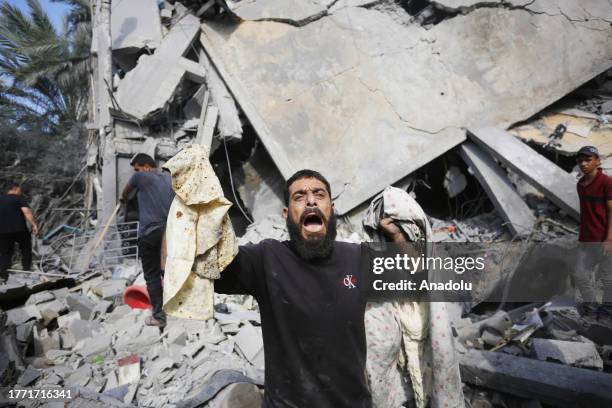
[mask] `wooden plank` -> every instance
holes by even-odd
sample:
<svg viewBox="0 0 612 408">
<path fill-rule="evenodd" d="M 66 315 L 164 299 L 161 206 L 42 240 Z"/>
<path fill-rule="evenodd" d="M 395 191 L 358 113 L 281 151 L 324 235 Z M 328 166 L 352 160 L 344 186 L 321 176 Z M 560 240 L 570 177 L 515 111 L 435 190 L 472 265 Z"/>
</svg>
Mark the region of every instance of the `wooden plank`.
<svg viewBox="0 0 612 408">
<path fill-rule="evenodd" d="M 535 399 L 543 403 L 555 406 L 573 408 L 579 407 L 602 408 L 612 407 L 612 374 L 573 367 L 555 363 L 546 362 L 494 352 L 477 350 L 470 350 L 461 357 L 460 366 L 462 381 L 479 386 L 530 399 Z"/>
<path fill-rule="evenodd" d="M 507 226 L 513 235 L 527 235 L 533 230 L 536 219 L 527 205 L 522 199 L 513 186 L 504 170 L 496 163 L 490 155 L 471 142 L 466 142 L 460 146 L 459 152 L 464 161 L 468 164 L 473 171 L 475 176 L 493 203 L 498 212 L 506 222 Z"/>
<path fill-rule="evenodd" d="M 580 210 L 578 196 L 576 190 L 576 179 L 571 175 L 504 130 L 499 128 L 489 127 L 488 128 L 468 129 L 468 136 L 476 143 L 524 178 L 530 183 L 544 193 L 554 203 L 569 215 L 578 220 Z"/>
</svg>

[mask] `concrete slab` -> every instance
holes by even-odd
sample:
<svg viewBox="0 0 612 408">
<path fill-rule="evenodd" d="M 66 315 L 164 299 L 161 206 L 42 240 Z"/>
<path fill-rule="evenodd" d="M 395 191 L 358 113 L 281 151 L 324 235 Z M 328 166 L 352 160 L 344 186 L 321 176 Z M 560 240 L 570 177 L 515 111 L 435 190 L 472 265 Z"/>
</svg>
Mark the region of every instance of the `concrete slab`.
<svg viewBox="0 0 612 408">
<path fill-rule="evenodd" d="M 330 180 L 338 211 L 343 214 L 463 140 L 459 127 L 505 126 L 526 119 L 611 66 L 611 27 L 604 21 L 594 19 L 578 24 L 570 21 L 574 12 L 583 15 L 581 8 L 598 10 L 605 16 L 612 5 L 593 0 L 574 5 L 564 4 L 566 17 L 557 10 L 552 16 L 504 7 L 478 7 L 464 15 L 459 15 L 426 30 L 417 25 L 403 25 L 382 9 L 346 7 L 299 27 L 274 21 L 246 21 L 237 25 L 226 22 L 211 22 L 203 25 L 201 40 L 205 50 L 285 178 L 302 168 L 317 169 Z M 538 0 L 536 4 L 557 5 L 554 0 Z"/>
<path fill-rule="evenodd" d="M 36 322 L 32 320 L 27 322 L 16 326 L 16 337 L 17 341 L 25 343 L 30 343 L 30 338 L 31 340 L 33 328 Z"/>
<path fill-rule="evenodd" d="M 42 319 L 40 312 L 35 305 L 29 305 L 23 307 L 12 309 L 6 311 L 7 319 L 7 324 L 13 324 L 17 326 L 22 324 L 28 321 L 33 319 L 38 320 Z"/>
<path fill-rule="evenodd" d="M 28 305 L 34 305 L 54 300 L 55 296 L 51 292 L 47 291 L 42 291 L 44 292 L 40 292 L 30 295 L 28 299 L 25 304 Z"/>
<path fill-rule="evenodd" d="M 534 2 L 531 0 L 515 0 L 511 1 L 503 0 L 494 0 L 485 2 L 481 0 L 435 0 L 431 2 L 436 8 L 449 11 L 458 11 L 467 12 L 478 7 L 482 7 L 486 6 L 491 7 L 496 3 L 500 6 L 506 4 L 510 7 L 517 7 L 529 5 Z"/>
<path fill-rule="evenodd" d="M 505 165 L 518 173 L 535 187 L 546 194 L 547 198 L 575 219 L 579 220 L 580 209 L 578 196 L 576 190 L 576 178 L 563 170 L 522 142 L 502 129 L 494 127 L 469 129 L 470 138 L 485 150 L 497 158 Z"/>
<path fill-rule="evenodd" d="M 41 375 L 41 371 L 29 365 L 26 369 L 17 380 L 17 384 L 23 386 L 27 386 L 31 384 L 38 379 Z"/>
<path fill-rule="evenodd" d="M 166 327 L 167 332 L 168 330 L 167 339 L 168 344 L 173 345 L 185 346 L 187 339 L 187 334 L 184 328 L 177 326 Z"/>
<path fill-rule="evenodd" d="M 242 125 L 236 104 L 234 99 L 227 87 L 214 66 L 204 51 L 199 52 L 199 62 L 205 69 L 207 73 L 206 82 L 207 87 L 211 95 L 212 102 L 219 108 L 219 121 L 217 127 L 219 133 L 219 137 L 226 138 L 230 141 L 237 141 L 242 139 Z"/>
<path fill-rule="evenodd" d="M 253 1 L 242 1 L 236 4 L 232 8 L 232 12 L 243 20 L 262 21 L 277 21 L 284 22 L 295 25 L 303 25 L 312 20 L 321 16 L 327 12 L 327 7 L 319 2 L 311 0 L 287 0 L 280 2 L 273 0 L 257 0 Z"/>
<path fill-rule="evenodd" d="M 86 386 L 92 378 L 93 376 L 92 366 L 89 364 L 84 364 L 75 371 L 67 378 L 65 380 L 65 384 L 69 386 Z"/>
<path fill-rule="evenodd" d="M 107 333 L 99 332 L 94 334 L 92 338 L 79 341 L 74 347 L 73 350 L 83 357 L 95 356 L 100 354 L 104 354 L 110 349 L 111 343 L 111 336 Z"/>
<path fill-rule="evenodd" d="M 60 329 L 63 328 L 68 328 L 73 322 L 77 320 L 81 320 L 80 312 L 76 311 L 65 315 L 59 316 L 57 320 L 58 326 Z"/>
<path fill-rule="evenodd" d="M 50 333 L 45 329 L 40 329 L 34 326 L 33 331 L 34 344 L 35 356 L 41 356 L 45 355 L 47 351 L 56 349 L 60 349 L 60 341 L 59 334 L 55 331 Z"/>
<path fill-rule="evenodd" d="M 532 351 L 538 360 L 547 361 L 554 361 L 573 366 L 601 370 L 603 369 L 603 361 L 593 343 L 574 342 L 549 339 L 536 338 L 532 340 Z"/>
<path fill-rule="evenodd" d="M 234 338 L 236 344 L 243 354 L 257 369 L 264 369 L 264 360 L 263 339 L 261 329 L 260 327 L 256 327 L 250 324 L 245 324 Z"/>
<path fill-rule="evenodd" d="M 123 111 L 139 119 L 143 119 L 148 115 L 163 108 L 173 95 L 177 87 L 185 76 L 186 70 L 194 70 L 195 76 L 203 76 L 202 67 L 192 61 L 186 62 L 182 57 L 189 51 L 193 41 L 199 30 L 199 20 L 191 15 L 185 15 L 169 32 L 153 55 L 144 55 L 139 58 L 137 66 L 129 72 L 118 84 L 116 95 L 119 105 Z"/>
<path fill-rule="evenodd" d="M 460 146 L 460 155 L 473 171 L 475 176 L 487 194 L 489 198 L 513 235 L 522 235 L 529 234 L 532 230 L 535 224 L 536 219 L 532 212 L 513 186 L 504 170 L 497 164 L 489 154 L 482 150 L 472 143 L 466 142 Z"/>
<path fill-rule="evenodd" d="M 97 295 L 101 297 L 105 300 L 111 300 L 122 295 L 126 287 L 126 281 L 122 279 L 114 279 L 110 280 L 106 280 L 92 288 L 93 292 Z"/>
<path fill-rule="evenodd" d="M 111 15 L 111 29 L 112 49 L 115 51 L 120 49 L 122 54 L 129 53 L 134 53 L 145 47 L 152 49 L 159 47 L 162 38 L 161 23 L 158 6 L 156 0 L 140 0 L 138 1 L 120 1 L 113 4 L 113 9 Z"/>
<path fill-rule="evenodd" d="M 66 297 L 66 303 L 68 307 L 71 311 L 78 311 L 83 319 L 87 320 L 91 318 L 96 305 L 92 300 L 85 296 L 72 293 Z"/>
</svg>

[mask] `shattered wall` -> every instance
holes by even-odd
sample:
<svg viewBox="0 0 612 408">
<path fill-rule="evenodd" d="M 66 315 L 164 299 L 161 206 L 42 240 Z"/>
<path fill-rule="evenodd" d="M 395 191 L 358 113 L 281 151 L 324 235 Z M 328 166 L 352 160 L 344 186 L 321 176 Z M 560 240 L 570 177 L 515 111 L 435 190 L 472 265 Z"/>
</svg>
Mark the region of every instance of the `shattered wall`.
<svg viewBox="0 0 612 408">
<path fill-rule="evenodd" d="M 537 0 L 529 2 L 437 2 L 433 5 L 456 12 L 428 30 L 414 22 L 406 24 L 407 11 L 389 2 L 284 2 L 281 9 L 266 1 L 240 2 L 234 10 L 245 22 L 213 21 L 203 23 L 201 42 L 254 126 L 284 177 L 303 167 L 318 169 L 330 179 L 339 212 L 344 213 L 463 140 L 464 134 L 460 128 L 495 124 L 506 126 L 529 117 L 609 67 L 612 54 L 611 29 L 612 4 L 595 0 L 581 2 Z M 368 7 L 355 7 L 351 4 L 364 4 Z"/>
</svg>

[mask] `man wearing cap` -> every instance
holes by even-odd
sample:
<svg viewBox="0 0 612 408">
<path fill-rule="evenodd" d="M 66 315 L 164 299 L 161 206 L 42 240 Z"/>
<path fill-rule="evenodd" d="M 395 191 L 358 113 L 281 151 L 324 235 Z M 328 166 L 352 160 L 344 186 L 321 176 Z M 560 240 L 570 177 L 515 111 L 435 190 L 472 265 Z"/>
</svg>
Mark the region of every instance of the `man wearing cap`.
<svg viewBox="0 0 612 408">
<path fill-rule="evenodd" d="M 577 163 L 583 175 L 577 183 L 577 190 L 580 201 L 580 224 L 579 239 L 580 245 L 577 257 L 577 263 L 574 278 L 584 302 L 582 309 L 582 313 L 592 313 L 598 309 L 592 274 L 598 265 L 604 287 L 603 302 L 607 309 L 612 306 L 612 222 L 609 222 L 612 217 L 612 178 L 602 172 L 598 149 L 593 146 L 584 146 L 577 152 Z"/>
<path fill-rule="evenodd" d="M 139 213 L 139 252 L 142 262 L 143 273 L 152 307 L 152 316 L 146 319 L 146 325 L 163 327 L 166 323 L 166 313 L 162 310 L 163 300 L 161 259 L 162 244 L 168 212 L 174 197 L 169 173 L 158 171 L 154 159 L 146 154 L 140 153 L 132 157 L 131 164 L 135 171 L 122 192 L 121 201 L 126 202 L 135 190 L 137 194 Z"/>
</svg>

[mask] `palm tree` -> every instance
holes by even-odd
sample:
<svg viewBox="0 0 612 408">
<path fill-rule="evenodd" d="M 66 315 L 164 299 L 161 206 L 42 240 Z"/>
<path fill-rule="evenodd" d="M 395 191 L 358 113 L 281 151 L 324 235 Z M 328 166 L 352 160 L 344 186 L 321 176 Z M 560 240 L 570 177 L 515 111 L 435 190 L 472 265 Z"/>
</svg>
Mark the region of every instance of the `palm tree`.
<svg viewBox="0 0 612 408">
<path fill-rule="evenodd" d="M 29 16 L 5 0 L 0 3 L 0 120 L 9 120 L 14 126 L 28 128 L 36 127 L 48 133 L 65 133 L 74 126 L 85 121 L 87 112 L 89 59 L 91 39 L 91 22 L 89 4 L 88 0 L 61 0 L 71 6 L 71 11 L 64 21 L 63 28 L 60 33 L 54 27 L 38 0 L 28 0 Z"/>
</svg>

